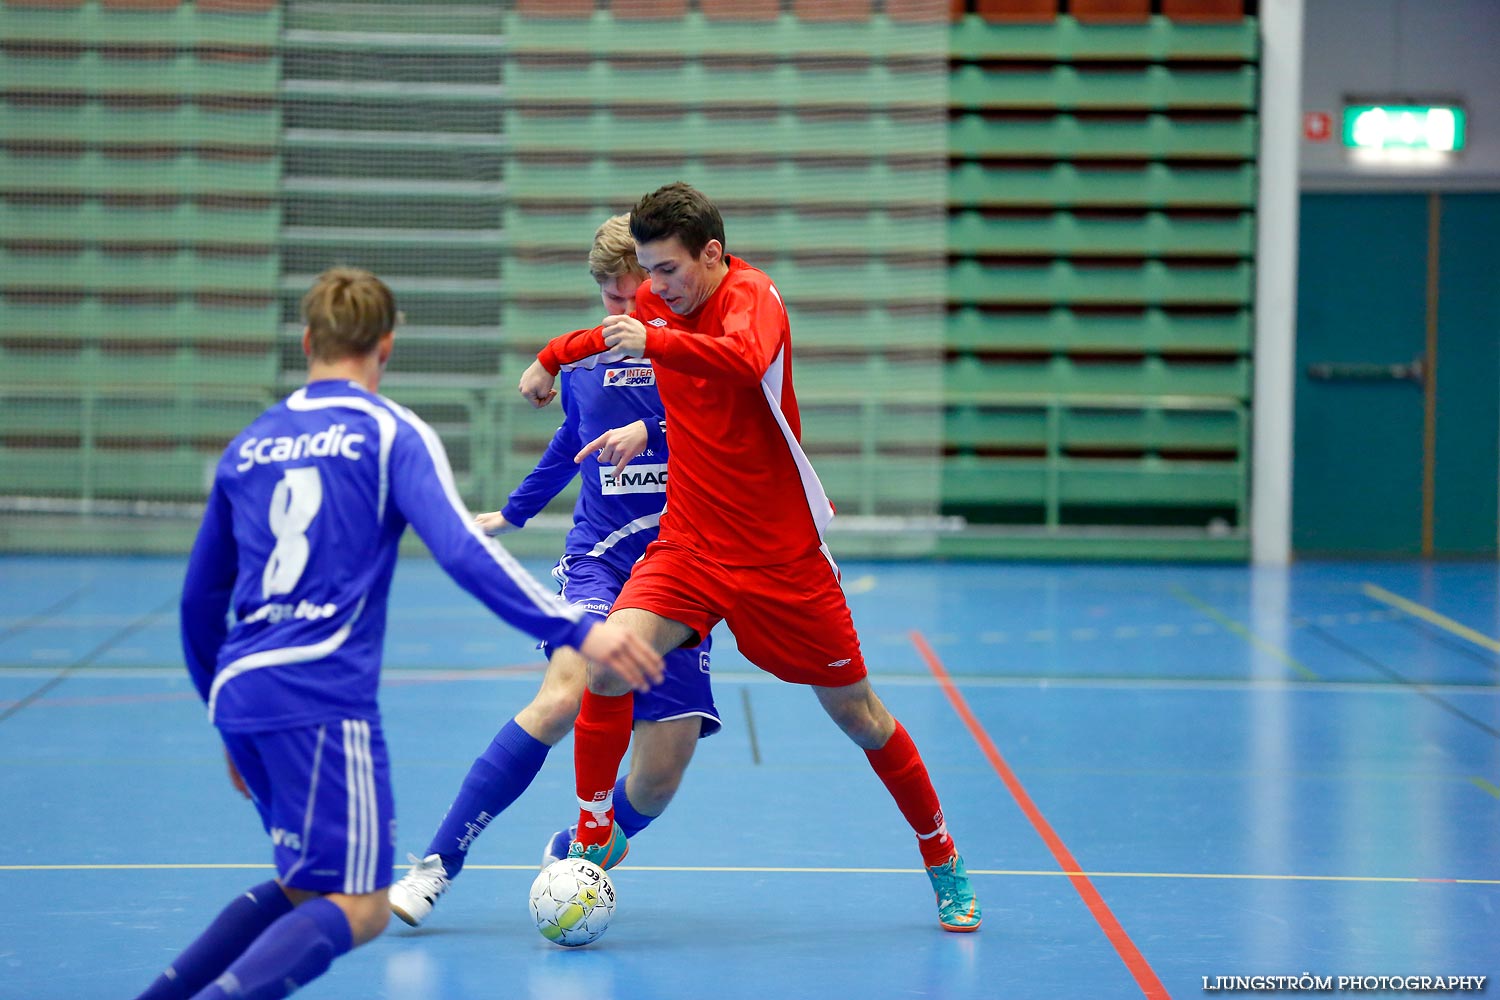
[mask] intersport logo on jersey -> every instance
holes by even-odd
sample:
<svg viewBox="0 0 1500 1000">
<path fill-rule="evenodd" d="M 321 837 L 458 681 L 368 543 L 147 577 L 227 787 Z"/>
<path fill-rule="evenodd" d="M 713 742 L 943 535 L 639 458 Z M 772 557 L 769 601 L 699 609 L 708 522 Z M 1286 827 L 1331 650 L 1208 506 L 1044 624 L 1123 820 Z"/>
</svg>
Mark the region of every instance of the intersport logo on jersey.
<svg viewBox="0 0 1500 1000">
<path fill-rule="evenodd" d="M 668 478 L 667 464 L 643 464 L 627 466 L 617 477 L 612 467 L 603 467 L 599 470 L 602 492 L 606 495 L 657 493 L 665 492 Z"/>
<path fill-rule="evenodd" d="M 650 367 L 629 367 L 616 369 L 606 369 L 603 382 L 605 387 L 631 387 L 654 386 L 656 382 L 654 369 Z"/>
</svg>

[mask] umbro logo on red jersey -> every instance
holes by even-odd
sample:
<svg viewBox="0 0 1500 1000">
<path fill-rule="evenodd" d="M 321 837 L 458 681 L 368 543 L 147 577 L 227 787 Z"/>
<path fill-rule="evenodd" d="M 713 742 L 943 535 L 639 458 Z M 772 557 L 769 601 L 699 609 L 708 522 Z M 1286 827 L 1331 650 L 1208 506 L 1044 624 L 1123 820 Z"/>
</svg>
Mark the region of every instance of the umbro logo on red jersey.
<svg viewBox="0 0 1500 1000">
<path fill-rule="evenodd" d="M 665 327 L 669 324 L 664 318 L 657 318 L 650 321 L 648 325 L 656 327 Z"/>
</svg>

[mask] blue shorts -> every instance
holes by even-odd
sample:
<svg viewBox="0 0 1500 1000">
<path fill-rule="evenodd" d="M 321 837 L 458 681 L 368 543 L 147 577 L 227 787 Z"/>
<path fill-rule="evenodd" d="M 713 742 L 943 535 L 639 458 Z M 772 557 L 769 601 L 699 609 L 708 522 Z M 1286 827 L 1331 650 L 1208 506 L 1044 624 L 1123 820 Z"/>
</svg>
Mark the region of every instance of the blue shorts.
<svg viewBox="0 0 1500 1000">
<path fill-rule="evenodd" d="M 634 716 L 637 721 L 666 721 L 695 716 L 702 717 L 700 738 L 718 732 L 722 725 L 713 701 L 710 672 L 711 635 L 698 646 L 673 650 L 665 656 L 665 679 L 646 693 L 636 692 L 634 698 Z M 561 595 L 567 602 L 601 618 L 606 617 L 628 576 L 604 561 L 587 555 L 565 555 L 551 573 L 561 586 Z M 541 648 L 550 656 L 550 649 L 544 643 Z"/>
<path fill-rule="evenodd" d="M 286 886 L 321 893 L 362 894 L 384 889 L 391 883 L 396 828 L 387 752 L 380 724 L 361 720 L 344 720 L 338 723 L 258 733 L 222 733 L 224 742 L 251 794 L 274 848 L 274 860 L 281 882 Z"/>
</svg>

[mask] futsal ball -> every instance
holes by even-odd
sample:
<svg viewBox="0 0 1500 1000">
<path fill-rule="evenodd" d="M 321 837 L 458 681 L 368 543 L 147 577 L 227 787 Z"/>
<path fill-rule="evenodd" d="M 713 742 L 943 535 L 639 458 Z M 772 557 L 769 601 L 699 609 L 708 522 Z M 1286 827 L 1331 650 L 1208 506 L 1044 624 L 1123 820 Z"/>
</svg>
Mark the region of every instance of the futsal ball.
<svg viewBox="0 0 1500 1000">
<path fill-rule="evenodd" d="M 533 882 L 530 893 L 530 907 L 539 932 L 550 941 L 564 947 L 576 947 L 592 943 L 606 931 L 615 908 L 615 891 L 609 876 L 598 866 L 580 858 L 566 858 L 547 865 Z"/>
</svg>

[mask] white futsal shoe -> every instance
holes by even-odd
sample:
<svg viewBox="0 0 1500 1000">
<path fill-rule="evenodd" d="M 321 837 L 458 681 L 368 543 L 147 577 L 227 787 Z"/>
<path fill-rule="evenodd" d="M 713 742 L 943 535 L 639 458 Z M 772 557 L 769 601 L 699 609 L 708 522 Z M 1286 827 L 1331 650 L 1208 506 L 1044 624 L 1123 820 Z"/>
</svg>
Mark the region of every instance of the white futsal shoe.
<svg viewBox="0 0 1500 1000">
<path fill-rule="evenodd" d="M 567 857 L 570 844 L 577 838 L 577 828 L 576 824 L 562 830 L 557 831 L 549 840 L 545 848 L 541 865 L 543 869 L 554 863 Z"/>
<path fill-rule="evenodd" d="M 409 925 L 415 927 L 420 926 L 433 911 L 436 901 L 450 888 L 451 882 L 439 854 L 433 854 L 419 860 L 415 855 L 407 855 L 412 865 L 408 873 L 389 887 L 388 895 L 391 912 Z"/>
</svg>

